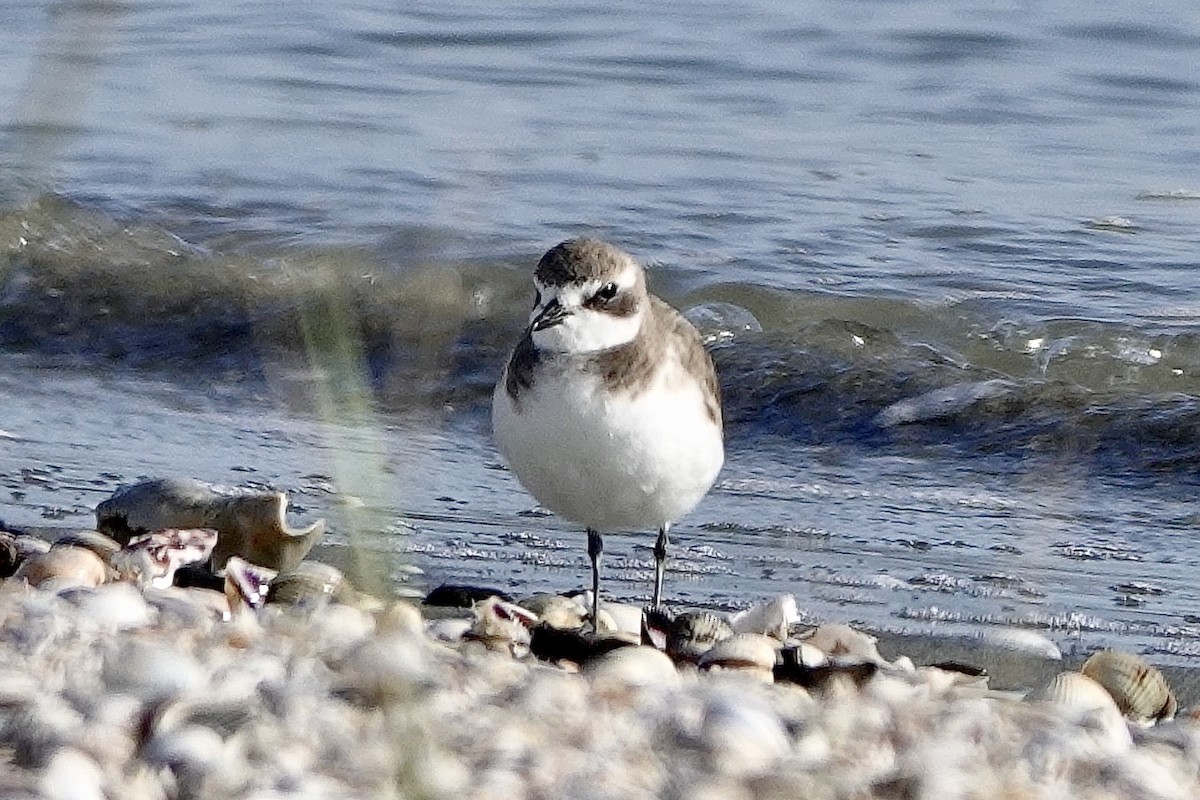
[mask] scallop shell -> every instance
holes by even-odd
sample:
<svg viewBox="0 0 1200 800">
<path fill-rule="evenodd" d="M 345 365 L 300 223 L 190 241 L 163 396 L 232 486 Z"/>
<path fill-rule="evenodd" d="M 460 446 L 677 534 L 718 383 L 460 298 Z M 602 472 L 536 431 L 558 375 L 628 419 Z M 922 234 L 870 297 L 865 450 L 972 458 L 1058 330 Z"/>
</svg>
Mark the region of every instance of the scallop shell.
<svg viewBox="0 0 1200 800">
<path fill-rule="evenodd" d="M 1081 672 L 1103 686 L 1111 695 L 1117 706 L 1126 717 L 1139 721 L 1155 721 L 1173 717 L 1177 709 L 1177 701 L 1164 675 L 1142 657 L 1122 651 L 1104 650 L 1093 654 L 1083 665 Z"/>
<path fill-rule="evenodd" d="M 675 661 L 696 662 L 717 643 L 735 635 L 730 623 L 723 617 L 708 610 L 682 613 L 672 621 L 667 637 L 666 652 Z"/>
<path fill-rule="evenodd" d="M 1047 704 L 1055 707 L 1066 717 L 1089 732 L 1097 742 L 1114 751 L 1124 750 L 1132 744 L 1132 738 L 1127 725 L 1111 695 L 1097 682 L 1079 672 L 1065 671 L 1057 674 L 1045 684 L 1030 692 L 1025 699 L 1030 702 Z"/>
<path fill-rule="evenodd" d="M 138 535 L 169 528 L 211 528 L 218 531 L 218 540 L 212 555 L 214 568 L 220 569 L 231 556 L 239 556 L 252 563 L 278 571 L 290 570 L 300 563 L 324 532 L 325 520 L 318 520 L 305 528 L 292 529 L 286 522 L 288 499 L 285 493 L 220 489 L 195 480 L 155 479 L 124 487 L 97 506 L 97 529 L 123 543 Z"/>
<path fill-rule="evenodd" d="M 1027 701 L 1053 704 L 1073 716 L 1109 710 L 1119 711 L 1111 694 L 1098 682 L 1080 672 L 1064 671 L 1057 674 L 1046 683 L 1029 692 L 1026 696 Z"/>
</svg>

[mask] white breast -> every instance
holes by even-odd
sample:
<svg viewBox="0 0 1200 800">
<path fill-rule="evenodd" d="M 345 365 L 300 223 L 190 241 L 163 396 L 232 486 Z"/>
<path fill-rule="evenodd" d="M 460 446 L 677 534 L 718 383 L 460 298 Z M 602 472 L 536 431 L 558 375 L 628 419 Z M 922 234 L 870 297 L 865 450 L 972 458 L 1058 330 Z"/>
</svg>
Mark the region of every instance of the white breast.
<svg viewBox="0 0 1200 800">
<path fill-rule="evenodd" d="M 502 379 L 493 398 L 493 426 L 499 448 L 523 485 L 546 508 L 581 525 L 599 530 L 659 528 L 692 510 L 715 481 L 724 459 L 721 429 L 708 415 L 701 387 L 677 366 L 660 371 L 652 386 L 637 394 L 603 392 L 598 377 L 574 372 L 543 375 L 521 395 L 519 407 L 515 408 Z"/>
</svg>

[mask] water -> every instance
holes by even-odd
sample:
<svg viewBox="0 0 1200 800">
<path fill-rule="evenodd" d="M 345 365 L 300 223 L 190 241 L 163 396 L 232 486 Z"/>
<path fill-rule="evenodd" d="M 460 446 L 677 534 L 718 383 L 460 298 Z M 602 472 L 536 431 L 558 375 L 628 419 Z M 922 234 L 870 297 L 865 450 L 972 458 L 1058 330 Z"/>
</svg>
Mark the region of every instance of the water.
<svg viewBox="0 0 1200 800">
<path fill-rule="evenodd" d="M 297 494 L 297 513 L 330 516 L 336 546 L 368 515 L 381 548 L 424 567 L 430 580 L 468 580 L 539 589 L 579 586 L 587 569 L 580 533 L 538 513 L 499 464 L 486 432 L 489 391 L 529 304 L 529 265 L 551 243 L 582 232 L 613 239 L 650 263 L 654 289 L 705 321 L 725 387 L 730 459 L 716 492 L 678 527 L 669 591 L 679 603 L 733 607 L 777 591 L 795 591 L 807 616 L 902 630 L 979 631 L 1016 623 L 1046 631 L 1066 649 L 1113 643 L 1180 659 L 1196 653 L 1200 446 L 1200 176 L 1200 12 L 1182 1 L 1139 7 L 953 2 L 598 4 L 343 4 L 28 1 L 12 3 L 0 47 L 0 479 L 0 518 L 17 525 L 85 525 L 96 502 L 120 482 L 159 473 L 280 486 Z M 606 587 L 621 598 L 643 598 L 649 590 L 652 537 L 612 536 Z"/>
</svg>

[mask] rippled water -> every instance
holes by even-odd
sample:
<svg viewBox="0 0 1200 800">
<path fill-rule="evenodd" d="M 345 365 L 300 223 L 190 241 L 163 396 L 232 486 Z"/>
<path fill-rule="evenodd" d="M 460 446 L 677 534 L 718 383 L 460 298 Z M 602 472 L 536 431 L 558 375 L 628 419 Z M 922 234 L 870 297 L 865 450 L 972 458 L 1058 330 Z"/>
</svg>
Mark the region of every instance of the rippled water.
<svg viewBox="0 0 1200 800">
<path fill-rule="evenodd" d="M 320 485 L 363 495 L 394 549 L 441 578 L 558 589 L 579 584 L 586 568 L 581 535 L 537 513 L 496 460 L 485 425 L 489 390 L 527 307 L 529 265 L 549 244 L 584 231 L 616 240 L 651 264 L 654 287 L 706 325 L 725 386 L 731 459 L 716 492 L 680 526 L 670 592 L 678 602 L 733 606 L 775 591 L 794 591 L 812 619 L 850 619 L 881 627 L 957 631 L 1020 623 L 1051 631 L 1065 647 L 1111 638 L 1176 656 L 1196 651 L 1200 397 L 1200 12 L 1184 1 L 1135 8 L 937 1 L 903 3 L 423 4 L 24 0 L 11 4 L 0 48 L 0 349 L 0 416 L 0 517 L 16 524 L 82 524 L 105 491 L 140 474 L 182 474 L 229 483 L 262 481 L 303 493 L 301 510 L 331 514 L 342 542 L 356 524 Z M 611 536 L 610 589 L 622 598 L 645 595 L 650 579 L 649 539 Z"/>
</svg>

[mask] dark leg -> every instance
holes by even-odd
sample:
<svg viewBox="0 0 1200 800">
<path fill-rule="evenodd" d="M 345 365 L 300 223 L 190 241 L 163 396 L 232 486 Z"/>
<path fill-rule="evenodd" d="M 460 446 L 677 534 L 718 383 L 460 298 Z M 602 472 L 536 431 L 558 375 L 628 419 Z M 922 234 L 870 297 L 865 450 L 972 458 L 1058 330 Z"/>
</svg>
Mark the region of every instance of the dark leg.
<svg viewBox="0 0 1200 800">
<path fill-rule="evenodd" d="M 655 581 L 652 602 L 652 607 L 657 610 L 661 605 L 667 550 L 669 543 L 669 523 L 660 528 L 654 551 L 655 559 Z"/>
<path fill-rule="evenodd" d="M 600 573 L 600 558 L 603 550 L 602 535 L 597 531 L 589 529 L 587 533 L 588 537 L 588 553 L 592 568 L 592 584 L 593 596 L 591 614 L 594 635 L 599 633 L 598 621 Z"/>
</svg>

